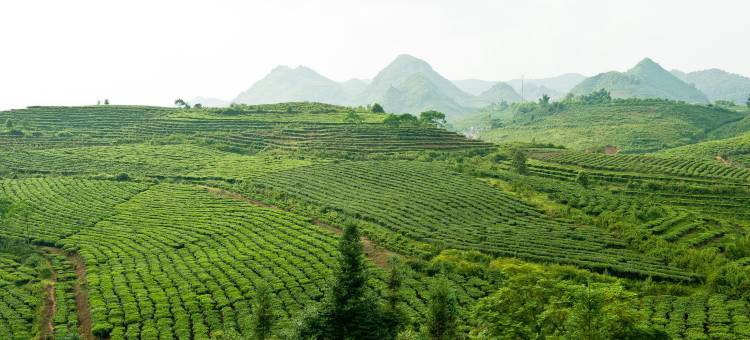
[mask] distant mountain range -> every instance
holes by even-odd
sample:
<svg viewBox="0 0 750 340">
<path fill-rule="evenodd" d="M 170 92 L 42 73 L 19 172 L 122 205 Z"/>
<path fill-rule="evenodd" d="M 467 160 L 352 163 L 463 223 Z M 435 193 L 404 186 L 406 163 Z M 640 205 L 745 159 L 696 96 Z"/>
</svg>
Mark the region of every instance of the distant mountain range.
<svg viewBox="0 0 750 340">
<path fill-rule="evenodd" d="M 247 90 L 241 93 L 233 101 L 237 103 L 254 104 L 266 104 L 283 102 L 306 101 L 322 102 L 333 104 L 345 104 L 350 100 L 345 85 L 331 80 L 304 66 L 299 66 L 293 69 L 286 66 L 277 66 L 267 76 L 254 84 Z"/>
<path fill-rule="evenodd" d="M 506 102 L 533 101 L 546 94 L 553 99 L 560 99 L 568 93 L 585 94 L 604 88 L 610 91 L 613 97 L 665 98 L 693 103 L 705 103 L 716 100 L 731 100 L 739 103 L 745 101 L 750 90 L 750 78 L 715 69 L 688 73 L 677 71 L 667 71 L 648 57 L 626 72 L 611 71 L 587 78 L 581 74 L 570 73 L 550 78 L 530 79 L 513 79 L 505 82 L 470 79 L 451 81 L 442 76 L 426 62 L 413 56 L 404 54 L 399 56 L 378 73 L 372 80 L 354 79 L 343 82 L 334 81 L 304 66 L 294 68 L 279 66 L 234 99 L 234 103 L 261 104 L 295 101 L 311 101 L 342 105 L 365 105 L 377 102 L 384 106 L 386 111 L 396 113 L 417 113 L 431 109 L 442 111 L 450 117 L 456 117 L 473 112 L 492 103 Z"/>
<path fill-rule="evenodd" d="M 687 73 L 677 70 L 672 70 L 671 73 L 685 82 L 692 84 L 712 101 L 722 100 L 729 101 L 739 104 L 744 104 L 747 100 L 750 93 L 750 78 L 720 70 L 715 68 L 706 70 L 698 71 Z"/>
<path fill-rule="evenodd" d="M 634 97 L 639 98 L 663 98 L 684 101 L 690 103 L 709 103 L 708 97 L 694 86 L 683 81 L 650 59 L 646 58 L 626 72 L 611 71 L 588 78 L 573 88 L 571 92 L 578 95 L 587 94 L 600 89 L 607 89 L 613 97 L 620 98 Z"/>
</svg>

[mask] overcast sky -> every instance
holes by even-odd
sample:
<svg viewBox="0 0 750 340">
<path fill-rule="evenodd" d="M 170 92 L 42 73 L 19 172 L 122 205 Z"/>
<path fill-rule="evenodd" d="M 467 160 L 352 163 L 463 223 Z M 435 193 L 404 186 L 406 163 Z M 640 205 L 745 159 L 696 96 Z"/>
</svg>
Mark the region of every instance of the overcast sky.
<svg viewBox="0 0 750 340">
<path fill-rule="evenodd" d="M 522 76 L 545 77 L 573 71 L 589 75 L 610 70 L 625 70 L 647 55 L 669 69 L 697 70 L 715 67 L 750 76 L 750 1 L 631 0 L 611 1 L 541 1 L 436 1 L 356 0 L 326 1 L 126 1 L 26 0 L 0 2 L 0 109 L 18 108 L 30 105 L 67 105 L 90 104 L 107 97 L 115 104 L 143 104 L 170 105 L 176 97 L 210 96 L 230 100 L 279 64 L 308 66 L 335 80 L 371 78 L 401 52 L 427 60 L 438 72 L 451 79 L 475 78 L 501 81 Z"/>
</svg>

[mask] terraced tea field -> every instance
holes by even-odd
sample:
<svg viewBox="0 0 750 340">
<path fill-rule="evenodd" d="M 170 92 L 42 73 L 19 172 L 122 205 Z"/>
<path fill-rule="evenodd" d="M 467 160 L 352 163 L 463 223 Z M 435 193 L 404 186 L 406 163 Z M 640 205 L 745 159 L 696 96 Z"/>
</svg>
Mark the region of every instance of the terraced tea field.
<svg viewBox="0 0 750 340">
<path fill-rule="evenodd" d="M 0 339 L 221 339 L 253 336 L 256 326 L 258 287 L 268 284 L 277 316 L 272 328 L 278 338 L 288 338 L 315 306 L 325 302 L 332 276 L 341 269 L 340 234 L 346 225 L 361 229 L 368 286 L 383 305 L 393 302 L 404 321 L 403 331 L 421 332 L 434 310 L 434 287 L 444 280 L 456 303 L 458 331 L 464 337 L 481 327 L 472 318 L 475 307 L 520 275 L 520 267 L 551 268 L 562 273 L 559 282 L 531 282 L 522 291 L 591 281 L 615 285 L 635 296 L 642 306 L 638 321 L 675 338 L 744 338 L 747 334 L 744 270 L 750 267 L 744 244 L 750 224 L 750 171 L 714 162 L 658 156 L 602 155 L 553 149 L 528 148 L 527 175 L 517 174 L 509 150 L 428 125 L 395 127 L 382 124 L 385 115 L 361 112 L 363 124 L 344 123 L 348 108 L 312 103 L 290 103 L 227 109 L 191 110 L 136 106 L 40 107 L 0 112 L 0 121 L 10 118 L 18 132 L 0 131 Z M 390 256 L 401 258 L 402 267 L 391 273 Z M 581 185 L 581 172 L 589 181 Z"/>
<path fill-rule="evenodd" d="M 745 300 L 729 300 L 726 296 L 719 294 L 714 295 L 682 296 L 649 296 L 643 300 L 643 307 L 647 312 L 651 321 L 674 338 L 697 339 L 740 339 L 750 337 L 750 307 Z"/>
<path fill-rule="evenodd" d="M 577 225 L 569 221 L 552 219 L 530 206 L 472 178 L 447 171 L 439 166 L 419 162 L 399 161 L 349 162 L 309 167 L 287 171 L 271 176 L 261 176 L 251 182 L 249 190 L 266 197 L 277 197 L 282 201 L 289 198 L 315 206 L 323 217 L 328 212 L 339 214 L 371 224 L 375 239 L 388 242 L 393 236 L 378 237 L 377 233 L 386 230 L 432 246 L 479 250 L 498 255 L 513 256 L 530 259 L 574 264 L 595 269 L 604 269 L 625 274 L 689 280 L 691 275 L 626 250 L 626 245 L 593 227 Z M 402 252 L 414 252 L 415 248 L 408 243 L 399 245 L 397 237 L 392 243 L 386 243 Z"/>
<path fill-rule="evenodd" d="M 23 135 L 0 134 L 0 143 L 6 147 L 16 149 L 72 147 L 147 142 L 154 140 L 184 139 L 246 150 L 271 149 L 316 151 L 321 152 L 386 153 L 406 151 L 437 150 L 451 151 L 471 149 L 487 149 L 491 144 L 466 139 L 460 135 L 440 129 L 428 127 L 414 127 L 392 128 L 380 124 L 385 115 L 364 114 L 367 124 L 348 124 L 344 122 L 345 113 L 275 113 L 260 106 L 259 111 L 235 113 L 207 112 L 201 111 L 194 112 L 176 109 L 134 106 L 91 106 L 70 108 L 64 107 L 34 107 L 26 109 L 0 112 L 0 120 L 12 119 Z"/>
</svg>

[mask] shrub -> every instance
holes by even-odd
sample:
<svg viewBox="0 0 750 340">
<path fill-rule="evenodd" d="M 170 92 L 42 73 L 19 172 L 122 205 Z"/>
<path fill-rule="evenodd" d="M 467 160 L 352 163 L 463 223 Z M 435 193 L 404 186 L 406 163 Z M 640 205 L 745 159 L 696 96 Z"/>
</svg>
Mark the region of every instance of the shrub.
<svg viewBox="0 0 750 340">
<path fill-rule="evenodd" d="M 101 337 L 99 338 L 104 338 L 109 336 L 114 326 L 107 322 L 100 322 L 102 323 L 97 323 L 93 325 L 92 329 L 92 333 L 96 336 Z"/>
</svg>

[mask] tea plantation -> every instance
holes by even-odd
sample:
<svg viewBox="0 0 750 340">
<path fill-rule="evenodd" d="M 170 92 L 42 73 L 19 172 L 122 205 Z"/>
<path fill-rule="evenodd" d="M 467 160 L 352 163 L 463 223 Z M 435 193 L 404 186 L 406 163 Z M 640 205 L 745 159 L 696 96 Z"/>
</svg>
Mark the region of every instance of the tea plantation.
<svg viewBox="0 0 750 340">
<path fill-rule="evenodd" d="M 362 272 L 348 283 L 362 291 L 373 319 L 382 308 L 397 316 L 393 338 L 422 340 L 443 310 L 451 316 L 456 339 L 568 338 L 585 321 L 610 338 L 739 339 L 750 338 L 750 172 L 736 151 L 728 164 L 706 156 L 716 152 L 712 141 L 660 152 L 656 155 L 605 154 L 533 144 L 496 145 L 449 132 L 435 123 L 418 120 L 401 126 L 385 123 L 390 115 L 318 103 L 287 103 L 214 109 L 184 109 L 138 106 L 35 107 L 0 112 L 0 121 L 12 120 L 12 127 L 0 128 L 0 339 L 295 339 L 321 315 L 334 315 L 346 292 L 337 291 L 348 269 Z M 666 125 L 681 130 L 686 114 L 661 101 L 586 106 L 577 103 L 569 116 L 638 110 L 643 117 L 661 116 Z M 692 119 L 689 124 L 728 124 L 741 116 L 716 108 L 706 120 Z M 631 145 L 630 151 L 649 151 L 688 142 L 667 133 L 668 140 Z M 269 336 L 258 337 L 260 320 L 270 320 Z M 347 256 L 362 248 L 362 265 Z M 361 232 L 363 238 L 346 243 L 353 229 Z M 709 150 L 693 157 L 684 156 L 691 148 Z M 512 133 L 553 121 L 535 122 Z"/>
</svg>

